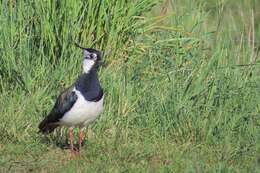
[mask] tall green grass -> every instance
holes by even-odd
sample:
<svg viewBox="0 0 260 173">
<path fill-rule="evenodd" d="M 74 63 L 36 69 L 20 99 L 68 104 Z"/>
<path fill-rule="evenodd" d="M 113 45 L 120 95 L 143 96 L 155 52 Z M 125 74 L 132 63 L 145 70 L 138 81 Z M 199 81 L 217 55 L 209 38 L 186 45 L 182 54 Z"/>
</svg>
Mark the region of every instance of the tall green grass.
<svg viewBox="0 0 260 173">
<path fill-rule="evenodd" d="M 0 123 L 0 172 L 45 172 L 75 172 L 75 168 L 80 172 L 254 172 L 259 171 L 260 133 L 259 129 L 260 109 L 260 89 L 259 46 L 260 26 L 257 8 L 260 4 L 256 1 L 218 1 L 168 0 L 161 2 L 151 0 L 135 1 L 78 1 L 35 1 L 31 2 L 19 1 L 5 1 L 1 3 L 0 46 Z M 104 53 L 105 64 L 100 73 L 101 81 L 105 91 L 105 110 L 100 119 L 89 127 L 82 157 L 70 159 L 70 154 L 61 148 L 66 142 L 66 129 L 60 129 L 47 138 L 37 134 L 37 125 L 51 108 L 58 93 L 73 82 L 81 71 L 81 51 L 73 46 L 74 42 L 99 49 Z"/>
</svg>

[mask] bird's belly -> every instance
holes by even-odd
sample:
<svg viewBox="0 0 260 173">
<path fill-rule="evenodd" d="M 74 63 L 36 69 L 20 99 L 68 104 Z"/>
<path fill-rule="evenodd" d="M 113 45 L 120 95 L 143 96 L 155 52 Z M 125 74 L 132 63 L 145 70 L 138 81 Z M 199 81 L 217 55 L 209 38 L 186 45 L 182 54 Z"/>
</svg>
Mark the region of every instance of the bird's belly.
<svg viewBox="0 0 260 173">
<path fill-rule="evenodd" d="M 100 114 L 103 110 L 103 100 L 104 96 L 103 95 L 102 99 L 96 102 L 94 102 L 86 101 L 83 96 L 79 95 L 78 94 L 78 99 L 71 109 L 71 110 L 64 114 L 64 115 L 60 120 L 61 124 L 67 126 L 75 126 L 80 125 L 78 126 L 83 126 L 95 120 Z"/>
</svg>

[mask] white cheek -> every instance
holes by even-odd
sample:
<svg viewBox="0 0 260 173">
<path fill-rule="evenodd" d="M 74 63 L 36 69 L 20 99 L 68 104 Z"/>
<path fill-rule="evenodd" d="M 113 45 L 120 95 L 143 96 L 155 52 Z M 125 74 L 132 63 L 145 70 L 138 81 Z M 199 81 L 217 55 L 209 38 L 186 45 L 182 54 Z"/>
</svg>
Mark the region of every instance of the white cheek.
<svg viewBox="0 0 260 173">
<path fill-rule="evenodd" d="M 92 61 L 94 60 L 84 59 L 83 64 L 83 71 L 86 73 L 88 73 L 91 68 L 93 67 L 94 63 L 94 61 Z"/>
</svg>

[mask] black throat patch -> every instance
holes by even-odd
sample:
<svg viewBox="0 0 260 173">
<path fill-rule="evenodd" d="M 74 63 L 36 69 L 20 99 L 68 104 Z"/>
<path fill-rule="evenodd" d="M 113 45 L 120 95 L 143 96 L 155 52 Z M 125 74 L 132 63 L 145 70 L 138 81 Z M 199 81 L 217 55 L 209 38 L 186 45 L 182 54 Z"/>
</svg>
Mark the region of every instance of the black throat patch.
<svg viewBox="0 0 260 173">
<path fill-rule="evenodd" d="M 98 79 L 98 75 L 96 69 L 91 69 L 88 73 L 84 73 L 80 75 L 75 85 L 76 89 L 80 92 L 87 101 L 92 101 L 96 102 L 100 100 L 102 98 L 103 94 L 103 90 L 101 87 L 100 83 Z"/>
</svg>

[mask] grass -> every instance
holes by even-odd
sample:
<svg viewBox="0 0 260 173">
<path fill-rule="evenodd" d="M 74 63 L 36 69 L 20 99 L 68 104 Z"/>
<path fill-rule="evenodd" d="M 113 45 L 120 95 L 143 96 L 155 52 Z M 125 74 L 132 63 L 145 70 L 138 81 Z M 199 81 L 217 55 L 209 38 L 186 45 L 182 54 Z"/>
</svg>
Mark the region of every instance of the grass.
<svg viewBox="0 0 260 173">
<path fill-rule="evenodd" d="M 0 172 L 260 172 L 260 156 L 260 60 L 259 56 L 260 40 L 260 14 L 256 8 L 260 5 L 257 0 L 246 1 L 224 0 L 219 1 L 168 0 L 161 2 L 150 0 L 128 2 L 123 0 L 111 1 L 38 1 L 30 2 L 9 0 L 1 2 L 0 25 L 0 136 Z M 66 129 L 60 129 L 50 136 L 45 137 L 37 133 L 37 125 L 51 108 L 59 91 L 70 85 L 77 77 L 81 70 L 81 51 L 72 45 L 75 40 L 82 45 L 98 48 L 104 52 L 105 65 L 100 69 L 100 78 L 105 91 L 105 111 L 99 119 L 88 128 L 84 151 L 80 157 L 71 158 L 70 152 L 61 148 L 66 142 Z"/>
</svg>

